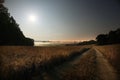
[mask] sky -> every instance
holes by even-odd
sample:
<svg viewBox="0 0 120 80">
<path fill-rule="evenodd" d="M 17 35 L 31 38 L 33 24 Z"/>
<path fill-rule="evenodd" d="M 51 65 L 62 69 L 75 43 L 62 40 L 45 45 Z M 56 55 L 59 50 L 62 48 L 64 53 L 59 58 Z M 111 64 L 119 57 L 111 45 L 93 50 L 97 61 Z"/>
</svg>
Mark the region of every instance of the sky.
<svg viewBox="0 0 120 80">
<path fill-rule="evenodd" d="M 95 39 L 95 37 L 99 34 L 103 33 L 107 33 L 111 30 L 115 30 L 118 28 L 120 28 L 120 5 L 119 0 L 6 0 L 4 5 L 8 8 L 9 13 L 14 17 L 20 28 L 23 32 L 25 36 L 32 38 L 35 40 L 58 40 L 56 41 L 63 40 L 88 40 Z"/>
</svg>

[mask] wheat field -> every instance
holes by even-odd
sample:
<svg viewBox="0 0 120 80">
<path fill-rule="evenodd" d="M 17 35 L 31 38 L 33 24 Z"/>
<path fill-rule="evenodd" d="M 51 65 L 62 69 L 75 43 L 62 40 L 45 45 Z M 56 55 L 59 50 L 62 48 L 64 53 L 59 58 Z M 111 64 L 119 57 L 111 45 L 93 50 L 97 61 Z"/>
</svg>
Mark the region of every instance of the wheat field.
<svg viewBox="0 0 120 80">
<path fill-rule="evenodd" d="M 119 64 L 120 58 L 120 45 L 118 44 L 114 45 L 110 45 L 98 46 L 94 45 L 86 46 L 62 46 L 36 47 L 17 46 L 0 46 L 0 80 L 40 80 L 38 79 L 45 80 L 55 80 L 57 79 L 51 79 L 52 76 L 52 78 L 56 75 L 59 74 L 59 76 L 60 80 L 74 80 L 72 79 L 81 80 L 100 80 L 99 73 L 98 65 L 98 64 L 102 64 L 97 61 L 97 54 L 95 50 L 93 49 L 95 48 L 101 52 L 103 54 L 104 58 L 108 60 L 111 65 L 115 68 L 117 74 L 119 75 L 120 73 L 120 62 Z M 54 75 L 50 74 L 54 72 L 55 72 Z M 69 66 L 69 61 L 72 64 L 70 65 Z M 67 63 L 64 65 L 62 64 Z M 53 70 L 50 72 L 48 71 Z M 72 60 L 72 61 L 70 60 L 71 58 Z M 101 65 L 99 65 L 99 66 L 103 66 Z M 46 79 L 41 79 L 44 78 Z M 74 59 L 75 57 L 75 61 Z M 87 50 L 89 51 L 86 51 Z M 73 65 L 75 66 L 72 66 Z M 62 67 L 59 67 L 60 66 Z M 69 67 L 66 67 L 67 66 Z M 36 76 L 37 75 L 39 76 Z"/>
<path fill-rule="evenodd" d="M 1 80 L 6 80 L 10 79 L 11 80 L 18 79 L 22 79 L 21 77 L 27 78 L 31 75 L 38 74 L 42 73 L 43 70 L 54 66 L 57 65 L 58 65 L 66 61 L 69 57 L 75 55 L 72 53 L 77 52 L 78 52 L 83 49 L 85 48 L 81 46 L 65 46 L 49 47 L 34 47 L 18 46 L 1 46 L 0 49 L 0 76 Z"/>
</svg>

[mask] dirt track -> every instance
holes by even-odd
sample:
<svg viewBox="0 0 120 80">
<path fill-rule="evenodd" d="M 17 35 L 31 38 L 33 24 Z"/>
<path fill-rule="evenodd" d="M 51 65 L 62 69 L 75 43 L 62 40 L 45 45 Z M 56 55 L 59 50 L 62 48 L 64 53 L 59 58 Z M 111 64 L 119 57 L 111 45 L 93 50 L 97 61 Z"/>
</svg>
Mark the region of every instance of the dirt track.
<svg viewBox="0 0 120 80">
<path fill-rule="evenodd" d="M 100 79 L 101 80 L 118 80 L 117 77 L 117 75 L 114 69 L 111 65 L 104 57 L 98 50 L 96 50 L 97 60 L 96 60 L 98 64 L 97 67 L 98 65 L 98 72 Z"/>
<path fill-rule="evenodd" d="M 42 80 L 118 80 L 117 77 L 117 75 L 114 69 L 108 62 L 100 52 L 96 49 L 91 49 L 87 51 L 83 53 L 83 54 L 73 58 L 71 60 L 53 68 L 45 71 L 42 75 Z M 41 80 L 41 76 L 37 75 L 37 76 L 32 77 L 32 80 Z"/>
</svg>

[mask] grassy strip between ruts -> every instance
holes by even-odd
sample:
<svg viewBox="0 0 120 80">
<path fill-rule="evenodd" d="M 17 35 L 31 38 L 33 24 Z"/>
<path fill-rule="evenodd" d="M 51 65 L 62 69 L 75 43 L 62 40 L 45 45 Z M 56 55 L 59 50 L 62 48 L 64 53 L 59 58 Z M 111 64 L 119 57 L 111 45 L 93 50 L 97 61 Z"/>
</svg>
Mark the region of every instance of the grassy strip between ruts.
<svg viewBox="0 0 120 80">
<path fill-rule="evenodd" d="M 94 46 L 106 57 L 104 58 L 108 58 L 107 59 L 112 65 L 116 70 L 117 74 L 118 74 L 118 78 L 120 78 L 119 74 L 120 76 L 120 61 L 119 63 L 120 59 L 120 44 L 114 44 L 112 45 L 108 45 L 98 46 Z"/>
</svg>

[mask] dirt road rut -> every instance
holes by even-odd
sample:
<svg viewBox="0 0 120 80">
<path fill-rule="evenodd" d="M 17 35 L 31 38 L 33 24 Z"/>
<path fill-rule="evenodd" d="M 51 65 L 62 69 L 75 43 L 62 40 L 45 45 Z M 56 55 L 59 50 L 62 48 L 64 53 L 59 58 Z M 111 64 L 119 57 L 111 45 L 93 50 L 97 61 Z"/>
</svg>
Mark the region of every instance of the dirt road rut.
<svg viewBox="0 0 120 80">
<path fill-rule="evenodd" d="M 89 50 L 83 53 L 83 54 L 73 58 L 73 59 L 58 66 L 54 66 L 56 67 L 49 69 L 51 70 L 46 70 L 42 75 L 42 80 L 118 80 L 117 77 L 117 75 L 114 69 L 110 64 L 104 57 L 97 49 L 92 48 L 92 49 Z M 41 80 L 39 76 L 39 75 L 32 77 L 32 80 Z"/>
</svg>

